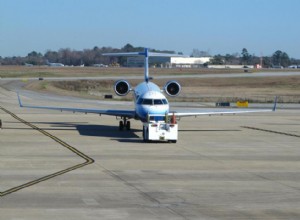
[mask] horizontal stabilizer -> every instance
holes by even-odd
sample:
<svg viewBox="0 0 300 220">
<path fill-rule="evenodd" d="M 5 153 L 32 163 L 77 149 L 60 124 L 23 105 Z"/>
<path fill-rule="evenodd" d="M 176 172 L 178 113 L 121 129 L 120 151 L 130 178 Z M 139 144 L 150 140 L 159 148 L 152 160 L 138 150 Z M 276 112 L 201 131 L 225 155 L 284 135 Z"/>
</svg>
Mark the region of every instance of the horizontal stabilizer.
<svg viewBox="0 0 300 220">
<path fill-rule="evenodd" d="M 128 52 L 112 53 L 105 53 L 101 55 L 106 56 L 136 56 L 153 57 L 185 57 L 187 56 L 176 54 L 167 53 L 163 53 L 149 52 L 149 51 L 146 47 L 144 52 Z"/>
<path fill-rule="evenodd" d="M 165 53 L 161 53 L 149 52 L 148 48 L 145 48 L 143 52 L 130 52 L 112 53 L 105 53 L 101 55 L 106 56 L 143 56 L 144 58 L 144 64 L 145 62 L 144 69 L 144 74 L 145 82 L 148 82 L 149 80 L 149 60 L 148 62 L 149 57 L 185 57 L 182 55 Z"/>
</svg>

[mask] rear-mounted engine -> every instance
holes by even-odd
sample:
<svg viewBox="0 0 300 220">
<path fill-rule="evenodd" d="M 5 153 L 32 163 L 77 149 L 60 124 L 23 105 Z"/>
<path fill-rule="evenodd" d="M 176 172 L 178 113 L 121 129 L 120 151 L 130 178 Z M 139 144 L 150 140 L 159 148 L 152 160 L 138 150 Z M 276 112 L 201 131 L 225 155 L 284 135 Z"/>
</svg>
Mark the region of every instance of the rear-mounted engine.
<svg viewBox="0 0 300 220">
<path fill-rule="evenodd" d="M 120 96 L 124 96 L 128 94 L 130 92 L 131 88 L 130 84 L 125 80 L 121 80 L 117 81 L 114 85 L 114 90 L 116 94 Z"/>
<path fill-rule="evenodd" d="M 181 89 L 181 88 L 180 84 L 176 81 L 170 81 L 166 83 L 164 87 L 164 91 L 168 94 L 166 95 L 172 96 L 176 96 L 180 93 Z"/>
</svg>

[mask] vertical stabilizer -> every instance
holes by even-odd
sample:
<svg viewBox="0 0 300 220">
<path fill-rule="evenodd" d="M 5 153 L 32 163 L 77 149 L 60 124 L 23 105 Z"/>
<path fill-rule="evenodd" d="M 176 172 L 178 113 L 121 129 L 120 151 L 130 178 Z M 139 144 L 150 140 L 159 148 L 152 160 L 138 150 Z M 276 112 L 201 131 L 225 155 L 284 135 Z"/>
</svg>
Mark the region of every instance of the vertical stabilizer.
<svg viewBox="0 0 300 220">
<path fill-rule="evenodd" d="M 148 48 L 145 48 L 143 52 L 133 52 L 115 53 L 105 53 L 101 55 L 108 56 L 144 56 L 144 78 L 145 82 L 148 82 L 149 80 L 149 59 L 150 55 L 152 57 L 185 57 L 182 55 L 173 54 L 161 53 L 149 52 Z"/>
<path fill-rule="evenodd" d="M 149 57 L 148 48 L 145 48 L 144 51 L 144 57 L 145 55 L 144 62 L 144 76 L 145 82 L 148 82 L 149 80 Z"/>
</svg>

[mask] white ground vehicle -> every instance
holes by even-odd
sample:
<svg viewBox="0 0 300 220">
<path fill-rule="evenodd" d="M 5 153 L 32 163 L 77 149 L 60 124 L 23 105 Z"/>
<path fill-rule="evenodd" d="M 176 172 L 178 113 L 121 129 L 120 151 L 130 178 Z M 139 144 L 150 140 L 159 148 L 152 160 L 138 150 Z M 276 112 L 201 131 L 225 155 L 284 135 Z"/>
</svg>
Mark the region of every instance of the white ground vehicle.
<svg viewBox="0 0 300 220">
<path fill-rule="evenodd" d="M 148 121 L 143 123 L 143 139 L 145 142 L 154 141 L 167 141 L 172 143 L 176 143 L 178 138 L 178 125 L 176 122 L 174 114 L 169 122 L 168 117 L 166 117 L 167 119 L 163 121 L 159 121 L 149 120 Z"/>
</svg>

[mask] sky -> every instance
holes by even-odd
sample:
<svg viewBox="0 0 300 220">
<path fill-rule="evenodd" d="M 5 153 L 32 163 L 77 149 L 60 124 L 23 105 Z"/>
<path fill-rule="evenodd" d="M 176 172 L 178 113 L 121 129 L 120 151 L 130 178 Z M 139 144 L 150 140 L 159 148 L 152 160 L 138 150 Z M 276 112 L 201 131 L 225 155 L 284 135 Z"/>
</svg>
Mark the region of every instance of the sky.
<svg viewBox="0 0 300 220">
<path fill-rule="evenodd" d="M 7 0 L 0 0 L 0 56 L 25 56 L 33 50 L 43 54 L 49 50 L 57 51 L 61 48 L 69 48 L 74 50 L 91 49 L 96 46 L 120 48 L 129 43 L 134 46 L 147 47 L 162 50 L 171 50 L 189 55 L 196 49 L 203 51 L 208 51 L 211 55 L 241 53 L 242 49 L 246 48 L 250 54 L 267 56 L 272 55 L 277 49 L 285 52 L 291 57 L 300 59 L 300 30 L 299 26 L 300 14 L 300 0 L 294 0 L 150 0 Z"/>
</svg>

